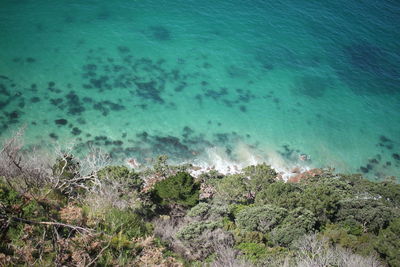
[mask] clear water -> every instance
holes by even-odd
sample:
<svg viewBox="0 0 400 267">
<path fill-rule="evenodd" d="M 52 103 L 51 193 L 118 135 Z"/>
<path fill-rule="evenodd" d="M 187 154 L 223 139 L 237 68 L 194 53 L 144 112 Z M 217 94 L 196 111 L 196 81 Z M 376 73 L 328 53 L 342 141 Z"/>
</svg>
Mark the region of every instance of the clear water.
<svg viewBox="0 0 400 267">
<path fill-rule="evenodd" d="M 264 160 L 283 169 L 298 165 L 317 167 L 335 167 L 338 171 L 363 173 L 372 178 L 399 174 L 400 162 L 400 7 L 399 1 L 286 1 L 232 1 L 193 1 L 189 0 L 147 1 L 9 0 L 1 0 L 0 6 L 0 138 L 4 138 L 22 125 L 27 125 L 26 144 L 45 147 L 52 142 L 75 142 L 78 153 L 91 145 L 102 147 L 119 159 L 136 158 L 142 162 L 159 154 L 167 154 L 176 161 L 207 162 L 212 165 L 233 162 L 251 163 Z M 310 161 L 299 160 L 301 154 L 309 155 Z"/>
</svg>

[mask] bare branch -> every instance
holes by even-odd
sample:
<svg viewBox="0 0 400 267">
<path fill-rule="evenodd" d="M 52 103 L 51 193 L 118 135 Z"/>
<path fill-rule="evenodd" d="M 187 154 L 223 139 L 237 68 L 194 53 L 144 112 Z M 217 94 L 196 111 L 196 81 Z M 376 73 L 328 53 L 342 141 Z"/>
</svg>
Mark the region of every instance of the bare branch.
<svg viewBox="0 0 400 267">
<path fill-rule="evenodd" d="M 67 224 L 62 223 L 58 222 L 45 222 L 29 220 L 12 216 L 10 217 L 5 215 L 1 215 L 0 213 L 0 218 L 2 218 L 17 222 L 20 222 L 28 224 L 36 224 L 43 225 L 58 226 L 68 228 L 76 231 L 85 233 L 90 234 L 94 231 L 91 229 L 85 228 L 78 226 Z"/>
</svg>

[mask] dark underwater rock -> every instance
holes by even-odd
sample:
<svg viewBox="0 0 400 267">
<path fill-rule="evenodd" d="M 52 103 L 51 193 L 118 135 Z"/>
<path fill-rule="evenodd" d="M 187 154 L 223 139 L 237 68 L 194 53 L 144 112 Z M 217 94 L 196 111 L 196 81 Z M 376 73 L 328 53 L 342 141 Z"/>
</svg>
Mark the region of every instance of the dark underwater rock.
<svg viewBox="0 0 400 267">
<path fill-rule="evenodd" d="M 73 127 L 72 131 L 70 132 L 74 135 L 78 135 L 81 134 L 82 131 L 77 127 Z"/>
<path fill-rule="evenodd" d="M 58 125 L 67 125 L 68 121 L 69 120 L 63 119 L 59 119 L 55 120 L 55 123 Z"/>
<path fill-rule="evenodd" d="M 361 166 L 360 169 L 362 173 L 368 173 L 369 171 L 369 169 L 367 167 Z"/>
<path fill-rule="evenodd" d="M 155 40 L 160 41 L 167 41 L 171 39 L 171 34 L 169 30 L 163 26 L 153 26 L 149 28 L 151 35 Z"/>
</svg>

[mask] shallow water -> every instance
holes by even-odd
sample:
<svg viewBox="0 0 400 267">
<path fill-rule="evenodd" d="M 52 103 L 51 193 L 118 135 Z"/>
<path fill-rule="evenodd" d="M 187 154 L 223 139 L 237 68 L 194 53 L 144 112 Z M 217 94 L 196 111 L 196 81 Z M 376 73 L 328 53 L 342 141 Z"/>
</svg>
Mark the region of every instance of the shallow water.
<svg viewBox="0 0 400 267">
<path fill-rule="evenodd" d="M 316 167 L 335 167 L 338 171 L 364 173 L 371 178 L 399 174 L 400 160 L 400 6 L 396 1 L 328 1 L 240 1 L 98 1 L 2 0 L 0 4 L 0 138 L 5 138 L 22 125 L 26 125 L 26 144 L 45 147 L 54 142 L 75 142 L 77 153 L 84 152 L 90 145 L 102 147 L 118 159 L 137 158 L 140 162 L 159 154 L 167 154 L 175 161 L 222 165 L 237 162 L 244 164 L 266 161 L 281 169 L 298 165 Z M 309 160 L 299 160 L 301 154 L 308 154 Z"/>
</svg>

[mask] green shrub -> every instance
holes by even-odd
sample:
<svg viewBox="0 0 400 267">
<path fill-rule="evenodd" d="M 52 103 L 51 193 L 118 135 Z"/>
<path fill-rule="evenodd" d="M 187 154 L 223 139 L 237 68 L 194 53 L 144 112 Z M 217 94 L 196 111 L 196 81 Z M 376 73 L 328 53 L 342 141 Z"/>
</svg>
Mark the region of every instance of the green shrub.
<svg viewBox="0 0 400 267">
<path fill-rule="evenodd" d="M 219 180 L 224 178 L 225 176 L 217 171 L 218 170 L 210 170 L 210 171 L 203 173 L 200 174 L 198 178 L 200 181 L 205 182 L 209 184 L 213 184 Z"/>
<path fill-rule="evenodd" d="M 23 199 L 19 193 L 8 186 L 7 185 L 0 182 L 0 202 L 2 206 L 3 211 L 8 211 L 6 210 L 12 209 L 13 206 L 18 205 L 22 205 L 24 201 L 23 200 Z"/>
<path fill-rule="evenodd" d="M 376 236 L 372 234 L 368 233 L 363 233 L 361 225 L 353 224 L 354 225 L 344 224 L 329 224 L 324 227 L 324 230 L 319 234 L 333 244 L 337 244 L 344 248 L 349 249 L 354 252 L 361 255 L 367 256 L 375 253 L 373 245 Z"/>
<path fill-rule="evenodd" d="M 236 220 L 236 224 L 237 224 L 239 228 L 250 231 L 258 231 L 264 233 L 268 232 L 277 226 L 283 221 L 287 214 L 287 210 L 273 205 L 265 205 L 259 206 L 251 207 L 244 209 L 238 213 Z"/>
<path fill-rule="evenodd" d="M 218 228 L 222 227 L 222 223 L 218 221 L 206 221 L 204 222 L 193 222 L 182 228 L 177 234 L 177 238 L 184 241 L 188 241 L 193 240 L 197 238 L 205 231 L 212 231 Z"/>
<path fill-rule="evenodd" d="M 38 221 L 47 220 L 48 212 L 35 200 L 25 197 L 7 185 L 0 182 L 0 237 L 0 253 L 13 254 L 13 250 L 17 247 L 25 247 L 27 241 L 22 239 L 26 234 L 25 226 L 28 225 L 19 219 L 25 220 Z M 44 227 L 33 224 L 31 236 L 43 236 Z M 56 213 L 58 212 L 52 209 L 51 213 Z"/>
<path fill-rule="evenodd" d="M 285 248 L 277 247 L 270 248 L 263 244 L 259 243 L 242 243 L 236 246 L 239 251 L 243 253 L 243 258 L 250 261 L 258 266 L 279 266 L 283 265 L 284 258 L 288 255 L 289 251 Z"/>
<path fill-rule="evenodd" d="M 250 231 L 237 228 L 232 230 L 233 236 L 234 234 L 235 241 L 237 244 L 242 243 L 262 243 L 264 244 L 267 240 L 268 235 L 257 231 Z"/>
<path fill-rule="evenodd" d="M 251 261 L 251 262 L 256 263 L 262 260 L 266 257 L 268 253 L 266 245 L 261 243 L 241 243 L 235 247 L 244 254 L 244 258 Z"/>
<path fill-rule="evenodd" d="M 243 169 L 243 174 L 249 178 L 249 182 L 248 183 L 251 191 L 255 194 L 260 191 L 266 186 L 275 182 L 276 182 L 276 180 L 277 174 L 275 170 L 271 168 L 272 167 L 264 163 L 261 164 L 249 166 Z"/>
<path fill-rule="evenodd" d="M 189 210 L 188 214 L 187 215 L 191 217 L 206 217 L 208 213 L 211 208 L 211 205 L 207 203 L 203 202 L 201 202 Z"/>
<path fill-rule="evenodd" d="M 251 203 L 253 197 L 249 185 L 249 179 L 242 174 L 235 174 L 229 175 L 224 177 L 224 178 L 217 181 L 215 186 L 216 190 L 216 198 L 222 202 L 242 204 L 246 204 Z"/>
<path fill-rule="evenodd" d="M 277 174 L 269 165 L 264 164 L 255 165 L 249 166 L 243 169 L 243 173 L 239 174 L 228 175 L 223 178 L 218 180 L 215 185 L 217 193 L 216 197 L 228 203 L 247 204 L 254 202 L 255 196 L 264 188 L 270 184 L 275 182 Z"/>
<path fill-rule="evenodd" d="M 100 179 L 108 179 L 112 181 L 116 181 L 123 184 L 127 185 L 129 189 L 140 190 L 142 190 L 141 189 L 143 185 L 143 181 L 138 174 L 124 166 L 107 166 L 98 171 L 97 174 Z"/>
<path fill-rule="evenodd" d="M 6 214 L 10 216 L 23 218 L 26 219 L 32 219 L 39 220 L 43 218 L 47 213 L 39 203 L 35 200 L 24 197 L 19 193 L 13 189 L 4 184 L 0 183 L 0 208 L 1 206 L 0 214 Z"/>
<path fill-rule="evenodd" d="M 365 229 L 371 232 L 378 233 L 380 228 L 386 228 L 391 220 L 398 214 L 399 214 L 399 210 L 395 211 L 393 208 L 389 207 L 383 203 L 379 200 L 373 199 L 351 199 L 340 202 L 340 208 L 337 215 L 337 221 L 346 221 L 350 222 L 354 221 L 364 225 Z"/>
<path fill-rule="evenodd" d="M 250 207 L 254 207 L 254 204 L 247 205 L 243 204 L 231 204 L 229 206 L 230 218 L 231 216 L 233 220 L 234 219 L 238 217 L 237 216 L 241 211 Z"/>
<path fill-rule="evenodd" d="M 195 206 L 198 202 L 199 198 L 199 193 L 200 185 L 194 181 L 194 178 L 189 174 L 184 172 L 180 172 L 163 180 L 156 183 L 153 190 L 152 195 L 155 202 L 160 204 L 164 206 L 177 204 L 186 207 L 191 207 Z"/>
<path fill-rule="evenodd" d="M 319 227 L 329 222 L 335 221 L 337 213 L 339 209 L 341 200 L 348 197 L 348 195 L 343 193 L 339 190 L 337 188 L 322 184 L 312 185 L 308 184 L 301 195 L 299 201 L 299 206 L 309 210 L 315 214 L 317 219 L 318 227 Z"/>
<path fill-rule="evenodd" d="M 316 219 L 314 215 L 311 211 L 301 208 L 297 208 L 290 211 L 288 215 L 279 226 L 272 230 L 270 237 L 272 242 L 276 245 L 283 246 L 287 246 L 291 245 L 293 241 L 295 241 L 302 236 L 310 232 L 312 232 L 316 222 Z"/>
<path fill-rule="evenodd" d="M 129 210 L 123 210 L 112 208 L 106 214 L 103 222 L 101 222 L 99 226 L 100 230 L 112 235 L 122 234 L 129 239 L 137 237 L 141 237 L 147 234 L 149 229 L 146 226 L 146 225 L 139 215 L 136 214 Z"/>
<path fill-rule="evenodd" d="M 216 203 L 218 204 L 211 204 L 203 202 L 201 202 L 198 204 L 190 209 L 187 215 L 191 217 L 196 217 L 203 220 L 212 218 L 214 219 L 228 215 L 229 212 L 228 207 L 222 204 Z"/>
<path fill-rule="evenodd" d="M 281 181 L 273 183 L 267 186 L 261 191 L 257 195 L 255 201 L 257 205 L 271 204 L 279 206 L 284 208 L 291 209 L 297 207 L 301 192 L 301 190 L 298 185 L 290 183 L 286 183 Z"/>
<path fill-rule="evenodd" d="M 384 200 L 394 205 L 399 206 L 400 206 L 400 184 L 396 183 L 392 181 L 386 181 L 378 183 L 374 183 L 374 187 L 371 191 L 376 194 Z"/>
<path fill-rule="evenodd" d="M 159 157 L 158 155 L 156 162 L 155 162 L 153 167 L 154 171 L 160 175 L 165 177 L 169 172 L 170 166 L 167 164 L 168 156 L 164 155 L 160 155 Z"/>
<path fill-rule="evenodd" d="M 130 240 L 129 239 L 127 235 L 125 235 L 121 232 L 119 232 L 111 238 L 110 243 L 110 247 L 113 249 L 118 251 L 123 250 L 130 249 L 134 248 L 134 245 L 132 241 Z"/>
<path fill-rule="evenodd" d="M 380 231 L 377 241 L 375 243 L 375 248 L 388 263 L 391 266 L 400 266 L 400 252 L 399 254 L 400 248 L 400 217 L 391 222 L 388 228 Z"/>
</svg>

